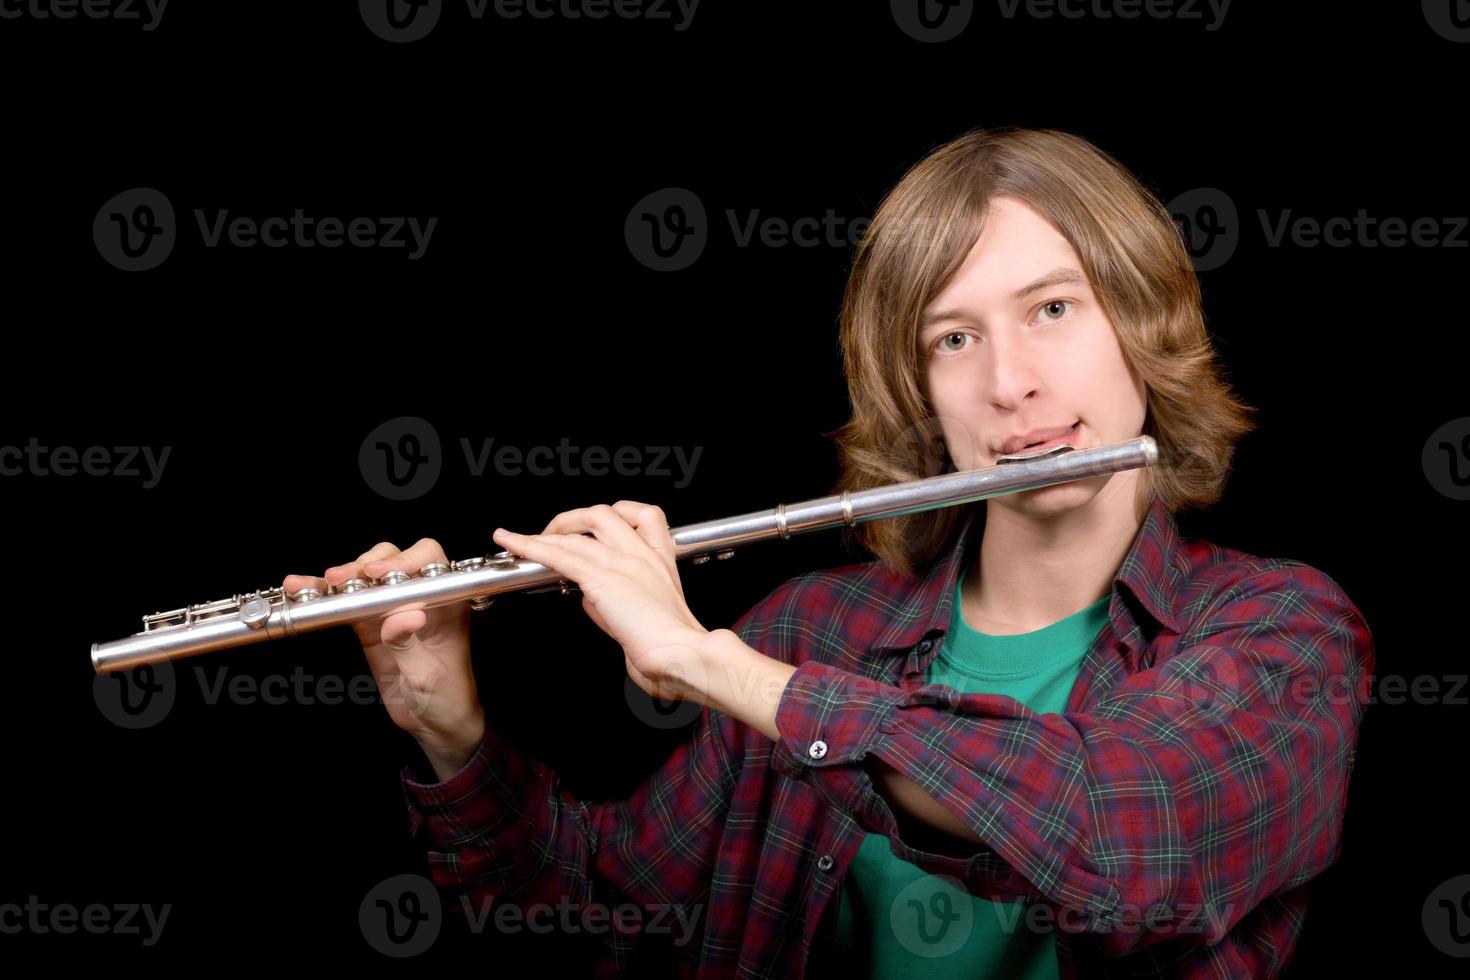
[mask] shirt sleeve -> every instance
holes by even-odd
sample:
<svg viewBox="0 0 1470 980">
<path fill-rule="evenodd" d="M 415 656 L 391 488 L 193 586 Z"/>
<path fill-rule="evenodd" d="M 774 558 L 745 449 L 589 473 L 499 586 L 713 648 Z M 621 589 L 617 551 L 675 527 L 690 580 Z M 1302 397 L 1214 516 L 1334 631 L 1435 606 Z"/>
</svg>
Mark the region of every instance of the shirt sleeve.
<svg viewBox="0 0 1470 980">
<path fill-rule="evenodd" d="M 869 831 L 888 835 L 893 853 L 931 873 L 953 875 L 977 893 L 997 901 L 1042 895 L 1057 905 L 1056 929 L 1102 933 L 1103 952 L 1118 956 L 1172 937 L 1214 943 L 1265 898 L 1312 878 L 1335 861 L 1359 726 L 1374 663 L 1372 636 L 1359 610 L 1327 575 L 1299 562 L 1284 560 L 1219 590 L 1214 608 L 1188 629 L 1169 658 L 1127 677 L 1085 712 L 1037 714 L 1009 696 L 961 692 L 942 684 L 902 690 L 811 659 L 799 664 L 778 702 L 773 767 L 807 783 Z M 982 840 L 967 858 L 912 847 L 862 761 L 872 754 L 924 788 Z"/>
<path fill-rule="evenodd" d="M 399 772 L 412 835 L 425 834 L 429 869 L 435 885 L 469 902 L 475 915 L 504 899 L 521 905 L 608 902 L 596 889 L 616 888 L 618 905 L 630 900 L 656 915 L 662 909 L 695 906 L 709 886 L 739 763 L 731 747 L 743 744 L 738 720 L 704 706 L 692 733 L 627 799 L 593 802 L 579 800 L 564 788 L 559 774 L 545 763 L 526 756 L 490 724 L 484 738 L 462 770 L 443 782 L 421 782 L 421 771 L 407 765 Z M 753 642 L 785 590 L 782 586 L 745 614 L 732 630 Z M 606 934 L 631 949 L 631 942 L 610 928 Z"/>
</svg>

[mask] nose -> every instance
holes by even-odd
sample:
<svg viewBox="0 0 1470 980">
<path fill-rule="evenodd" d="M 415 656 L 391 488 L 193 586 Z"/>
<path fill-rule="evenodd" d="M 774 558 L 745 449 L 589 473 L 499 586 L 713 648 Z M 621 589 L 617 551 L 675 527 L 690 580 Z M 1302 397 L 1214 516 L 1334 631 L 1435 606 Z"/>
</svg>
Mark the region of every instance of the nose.
<svg viewBox="0 0 1470 980">
<path fill-rule="evenodd" d="M 1034 350 L 1026 338 L 1004 331 L 996 331 L 990 339 L 990 356 L 987 361 L 991 402 L 998 410 L 1009 411 L 1020 407 L 1027 398 L 1033 397 L 1041 386 L 1041 377 Z"/>
</svg>

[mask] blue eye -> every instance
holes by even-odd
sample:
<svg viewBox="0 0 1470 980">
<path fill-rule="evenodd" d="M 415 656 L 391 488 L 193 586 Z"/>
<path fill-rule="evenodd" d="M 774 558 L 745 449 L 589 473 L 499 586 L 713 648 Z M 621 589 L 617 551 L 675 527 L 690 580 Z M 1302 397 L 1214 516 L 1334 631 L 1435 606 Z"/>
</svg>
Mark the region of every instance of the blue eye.
<svg viewBox="0 0 1470 980">
<path fill-rule="evenodd" d="M 953 332 L 942 335 L 936 342 L 936 347 L 942 347 L 944 342 L 950 338 L 955 337 L 968 338 L 970 335 L 960 332 Z M 958 349 L 962 350 L 964 348 L 951 348 L 945 347 L 944 349 L 951 352 Z"/>
<path fill-rule="evenodd" d="M 1057 306 L 1065 306 L 1069 308 L 1072 306 L 1071 301 L 1063 300 L 1055 300 L 1044 304 L 1041 308 L 1043 311 L 1049 308 Z"/>
</svg>

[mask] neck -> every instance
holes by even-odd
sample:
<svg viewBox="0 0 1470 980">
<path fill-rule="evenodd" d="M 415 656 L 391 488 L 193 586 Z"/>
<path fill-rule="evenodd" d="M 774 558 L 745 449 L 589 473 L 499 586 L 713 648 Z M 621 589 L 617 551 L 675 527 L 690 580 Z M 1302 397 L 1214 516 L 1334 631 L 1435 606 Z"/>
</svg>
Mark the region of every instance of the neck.
<svg viewBox="0 0 1470 980">
<path fill-rule="evenodd" d="M 966 608 L 988 623 L 1001 624 L 1019 633 L 1038 630 L 1085 608 L 1105 597 L 1142 524 L 1135 512 L 1136 475 L 1120 481 L 1117 474 L 1087 504 L 1042 519 L 1005 505 L 999 498 L 988 500 L 980 548 L 966 575 L 962 598 Z"/>
</svg>

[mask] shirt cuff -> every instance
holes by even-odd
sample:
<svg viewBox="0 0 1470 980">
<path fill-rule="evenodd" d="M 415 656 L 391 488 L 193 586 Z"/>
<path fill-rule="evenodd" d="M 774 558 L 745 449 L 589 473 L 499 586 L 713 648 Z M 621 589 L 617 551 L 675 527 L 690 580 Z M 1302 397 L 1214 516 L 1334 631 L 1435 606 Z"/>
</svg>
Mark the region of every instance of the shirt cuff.
<svg viewBox="0 0 1470 980">
<path fill-rule="evenodd" d="M 411 838 L 425 829 L 434 845 L 446 849 L 493 834 L 507 818 L 512 819 L 520 812 L 522 801 L 533 797 L 545 772 L 543 765 L 524 756 L 488 723 L 481 741 L 461 770 L 446 780 L 435 782 L 424 776 L 423 766 L 405 765 L 400 772 L 400 780 L 408 816 L 408 833 Z"/>
<path fill-rule="evenodd" d="M 819 661 L 809 660 L 800 663 L 786 685 L 777 707 L 776 724 L 780 738 L 771 752 L 773 769 L 811 786 L 823 797 L 849 814 L 866 832 L 885 834 L 895 855 L 931 874 L 949 874 L 978 888 L 981 896 L 1000 901 L 1039 896 L 1037 889 L 985 843 L 974 842 L 974 852 L 964 858 L 914 846 L 902 837 L 898 819 L 887 800 L 879 793 L 863 760 L 870 755 L 901 768 L 901 757 L 884 747 L 884 740 L 897 731 L 897 714 L 908 701 L 908 692 Z"/>
<path fill-rule="evenodd" d="M 775 770 L 798 781 L 811 783 L 825 798 L 854 815 L 876 814 L 883 801 L 874 802 L 873 780 L 861 762 L 872 752 L 875 740 L 892 728 L 891 715 L 906 698 L 905 692 L 813 659 L 801 662 L 787 682 L 777 706 L 775 722 L 780 737 L 773 747 L 771 763 Z"/>
</svg>

